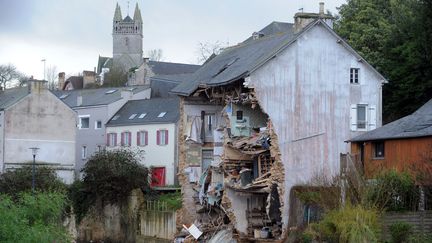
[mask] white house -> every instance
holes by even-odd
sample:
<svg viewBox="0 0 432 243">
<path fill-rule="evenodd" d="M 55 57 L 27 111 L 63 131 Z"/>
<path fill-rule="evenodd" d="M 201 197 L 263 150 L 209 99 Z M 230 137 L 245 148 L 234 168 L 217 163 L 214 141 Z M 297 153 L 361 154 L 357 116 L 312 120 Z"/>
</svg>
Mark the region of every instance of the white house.
<svg viewBox="0 0 432 243">
<path fill-rule="evenodd" d="M 48 166 L 54 169 L 62 180 L 67 183 L 72 183 L 74 179 L 75 157 L 76 129 L 76 113 L 48 90 L 46 86 L 47 81 L 30 80 L 28 87 L 8 89 L 0 92 L 0 172 L 4 172 L 8 170 L 12 170 L 19 167 L 32 164 L 32 152 L 29 148 L 35 147 L 39 148 L 35 158 L 36 166 Z"/>
<path fill-rule="evenodd" d="M 92 89 L 88 89 L 65 91 L 52 91 L 56 96 L 76 112 L 76 117 L 77 123 L 76 130 L 77 136 L 75 146 L 75 152 L 76 164 L 75 169 L 76 175 L 79 175 L 81 170 L 87 161 L 94 153 L 104 149 L 106 141 L 105 134 L 105 124 L 128 100 L 141 99 L 149 99 L 151 92 L 149 86 L 136 86 L 132 87 L 115 87 Z"/>
<path fill-rule="evenodd" d="M 208 61 L 190 77 L 190 81 L 179 84 L 172 92 L 181 96 L 180 138 L 191 136 L 194 129 L 198 128 L 201 132 L 194 143 L 180 139 L 180 181 L 184 198 L 182 223 L 192 223 L 197 217 L 191 194 L 190 175 L 191 168 L 207 166 L 208 155 L 204 152 L 210 149 L 213 153 L 210 178 L 205 181 L 211 185 L 199 194 L 211 205 L 219 205 L 223 208 L 241 237 L 252 237 L 254 229 L 272 225 L 274 238 L 281 238 L 288 233 L 289 227 L 301 225 L 304 213 L 309 214 L 308 210 L 296 206 L 294 187 L 308 184 L 318 176 L 329 178 L 339 173 L 340 153 L 350 152 L 349 145 L 345 142 L 354 136 L 381 126 L 382 100 L 382 86 L 387 80 L 332 30 L 333 17 L 324 13 L 323 3 L 319 13 L 296 13 L 294 24 L 274 22 L 242 43 L 228 48 Z M 198 119 L 201 126 L 193 122 Z M 215 140 L 222 139 L 222 143 Z"/>
<path fill-rule="evenodd" d="M 177 184 L 176 178 L 178 163 L 178 149 L 177 126 L 179 115 L 179 99 L 175 97 L 173 98 L 154 98 L 143 100 L 133 100 L 128 102 L 110 119 L 106 125 L 106 145 L 107 149 L 127 148 L 137 152 L 142 150 L 143 152 L 140 162 L 152 170 L 152 185 L 156 187 L 160 187 Z"/>
</svg>

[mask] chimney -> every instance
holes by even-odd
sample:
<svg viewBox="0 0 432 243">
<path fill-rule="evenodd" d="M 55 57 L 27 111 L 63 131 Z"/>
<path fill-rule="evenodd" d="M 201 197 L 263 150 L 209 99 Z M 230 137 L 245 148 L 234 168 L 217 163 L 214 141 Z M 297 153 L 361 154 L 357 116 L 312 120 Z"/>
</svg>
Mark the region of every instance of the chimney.
<svg viewBox="0 0 432 243">
<path fill-rule="evenodd" d="M 37 80 L 32 78 L 34 77 L 31 77 L 28 81 L 28 89 L 29 93 L 31 93 L 40 94 L 43 90 L 47 90 L 47 84 L 48 82 L 44 80 Z"/>
<path fill-rule="evenodd" d="M 58 83 L 59 87 L 58 88 L 59 90 L 63 90 L 65 81 L 65 72 L 60 72 L 58 75 Z"/>
<path fill-rule="evenodd" d="M 313 13 L 299 12 L 295 14 L 294 19 L 294 32 L 297 33 L 299 32 L 305 27 L 309 24 L 317 19 L 321 19 L 323 21 L 331 28 L 333 28 L 333 23 L 334 19 L 332 15 L 324 13 L 324 2 L 320 2 L 319 5 L 319 13 Z"/>
<path fill-rule="evenodd" d="M 127 87 L 129 88 L 125 88 L 121 90 L 121 98 L 127 100 L 131 100 L 133 96 L 133 92 L 134 88 L 132 87 Z"/>
<path fill-rule="evenodd" d="M 324 15 L 324 2 L 320 2 L 319 5 L 319 12 L 320 16 Z"/>
<path fill-rule="evenodd" d="M 81 106 L 82 104 L 82 102 L 83 98 L 81 94 L 80 93 L 77 97 L 77 106 Z"/>
</svg>

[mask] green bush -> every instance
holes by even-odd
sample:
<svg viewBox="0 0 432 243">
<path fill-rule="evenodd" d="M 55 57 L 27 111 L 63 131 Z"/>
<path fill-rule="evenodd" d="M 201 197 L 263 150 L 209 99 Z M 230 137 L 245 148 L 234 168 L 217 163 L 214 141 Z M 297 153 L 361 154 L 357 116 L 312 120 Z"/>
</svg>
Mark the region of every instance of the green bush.
<svg viewBox="0 0 432 243">
<path fill-rule="evenodd" d="M 127 199 L 133 189 L 140 188 L 144 191 L 150 191 L 148 181 L 148 169 L 139 163 L 139 154 L 129 150 L 115 150 L 111 151 L 102 151 L 95 154 L 89 159 L 82 171 L 84 174 L 82 181 L 75 181 L 69 188 L 69 196 L 74 207 L 78 223 L 84 216 L 90 207 L 97 205 L 98 199 L 101 203 L 101 207 L 105 204 L 122 203 Z"/>
<path fill-rule="evenodd" d="M 30 165 L 10 171 L 8 171 L 0 175 L 0 193 L 9 195 L 16 198 L 20 192 L 26 192 L 31 191 L 32 183 L 32 168 Z M 36 167 L 35 174 L 35 187 L 37 191 L 59 192 L 63 192 L 66 190 L 66 186 L 58 177 L 56 173 L 53 169 L 46 167 Z"/>
<path fill-rule="evenodd" d="M 321 237 L 320 238 L 328 242 L 355 243 L 377 242 L 381 227 L 379 221 L 379 215 L 376 210 L 366 209 L 361 206 L 356 206 L 354 207 L 348 206 L 342 209 L 332 210 L 324 214 L 323 220 L 318 223 L 318 231 Z"/>
<path fill-rule="evenodd" d="M 417 187 L 416 187 L 414 179 L 406 172 L 398 172 L 394 170 L 390 170 L 383 173 L 379 175 L 376 179 L 375 183 L 369 185 L 366 197 L 367 199 L 367 203 L 375 207 L 389 211 L 396 211 L 413 210 L 418 204 L 418 200 L 419 196 Z"/>
<path fill-rule="evenodd" d="M 154 198 L 154 200 L 157 200 L 166 203 L 168 208 L 176 210 L 181 208 L 182 206 L 182 194 L 179 192 L 175 192 L 173 193 L 168 193 L 159 195 Z"/>
<path fill-rule="evenodd" d="M 391 242 L 394 243 L 399 243 L 408 242 L 408 240 L 412 232 L 412 226 L 409 224 L 405 222 L 397 222 L 393 224 L 389 227 L 389 228 L 391 236 Z"/>
<path fill-rule="evenodd" d="M 62 224 L 62 214 L 66 205 L 65 195 L 60 193 L 46 192 L 37 192 L 34 196 L 29 193 L 20 193 L 17 197 L 17 201 L 12 200 L 10 196 L 4 194 L 0 195 L 0 242 L 67 242 L 71 242 L 71 238 Z"/>
</svg>

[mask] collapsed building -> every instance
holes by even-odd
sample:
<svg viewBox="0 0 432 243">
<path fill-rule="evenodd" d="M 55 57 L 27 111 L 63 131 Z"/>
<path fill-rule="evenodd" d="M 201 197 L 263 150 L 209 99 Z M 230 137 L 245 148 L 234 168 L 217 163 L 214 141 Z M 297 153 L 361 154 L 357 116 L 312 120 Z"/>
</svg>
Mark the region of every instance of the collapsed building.
<svg viewBox="0 0 432 243">
<path fill-rule="evenodd" d="M 349 146 L 344 142 L 353 136 L 381 125 L 381 87 L 385 79 L 332 30 L 332 17 L 324 13 L 324 8 L 321 4 L 319 14 L 299 13 L 295 15 L 295 24 L 274 22 L 242 43 L 225 49 L 222 53 L 210 59 L 184 82 L 175 87 L 171 92 L 181 97 L 179 135 L 180 140 L 179 177 L 183 195 L 183 207 L 179 214 L 178 223 L 188 225 L 195 223 L 203 233 L 218 231 L 224 228 L 231 228 L 234 238 L 240 241 L 251 241 L 260 238 L 283 239 L 289 232 L 289 228 L 303 224 L 302 216 L 305 212 L 305 208 L 296 204 L 295 209 L 290 205 L 293 200 L 292 189 L 306 183 L 316 175 L 333 176 L 339 172 L 339 154 L 349 152 Z"/>
</svg>

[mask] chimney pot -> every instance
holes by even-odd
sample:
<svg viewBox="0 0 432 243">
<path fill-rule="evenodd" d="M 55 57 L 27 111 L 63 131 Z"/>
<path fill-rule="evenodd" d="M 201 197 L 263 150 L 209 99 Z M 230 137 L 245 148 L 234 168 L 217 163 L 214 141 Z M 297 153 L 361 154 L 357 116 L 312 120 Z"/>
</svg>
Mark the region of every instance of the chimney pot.
<svg viewBox="0 0 432 243">
<path fill-rule="evenodd" d="M 324 2 L 320 2 L 319 5 L 319 13 L 320 15 L 324 15 Z"/>
</svg>

